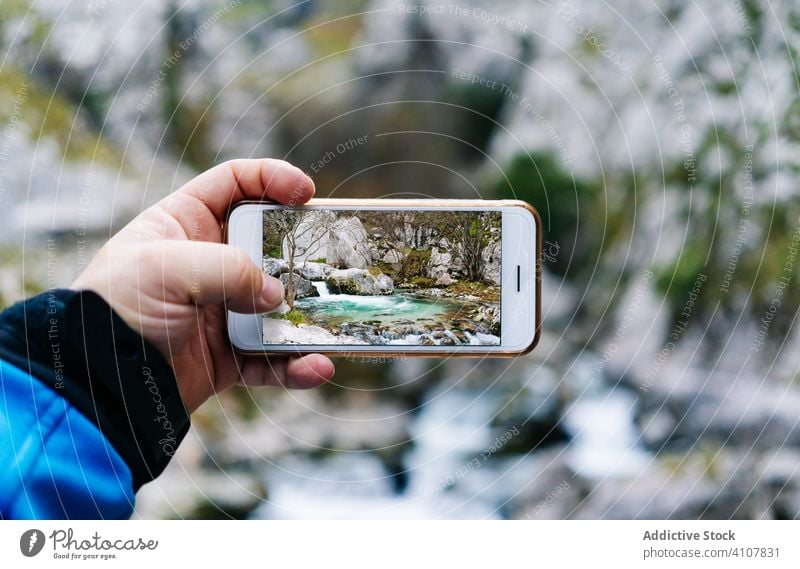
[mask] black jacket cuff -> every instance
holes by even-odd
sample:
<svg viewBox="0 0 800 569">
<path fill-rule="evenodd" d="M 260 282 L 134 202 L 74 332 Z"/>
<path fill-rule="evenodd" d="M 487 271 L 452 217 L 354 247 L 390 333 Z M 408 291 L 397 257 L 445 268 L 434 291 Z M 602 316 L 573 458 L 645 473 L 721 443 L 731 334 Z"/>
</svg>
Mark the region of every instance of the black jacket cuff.
<svg viewBox="0 0 800 569">
<path fill-rule="evenodd" d="M 158 476 L 164 469 L 189 429 L 190 421 L 182 401 L 174 373 L 170 365 L 155 347 L 127 325 L 100 296 L 93 292 L 55 289 L 17 303 L 0 314 L 0 358 L 26 371 L 55 390 L 92 421 L 127 463 L 133 475 L 134 490 Z"/>
</svg>

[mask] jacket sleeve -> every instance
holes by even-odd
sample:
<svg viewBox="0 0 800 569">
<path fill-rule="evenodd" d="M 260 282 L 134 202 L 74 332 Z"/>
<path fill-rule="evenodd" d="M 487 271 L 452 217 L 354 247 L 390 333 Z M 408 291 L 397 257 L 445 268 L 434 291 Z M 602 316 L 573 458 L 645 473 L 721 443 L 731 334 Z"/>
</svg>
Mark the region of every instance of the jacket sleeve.
<svg viewBox="0 0 800 569">
<path fill-rule="evenodd" d="M 38 380 L 5 362 L 0 361 L 0 469 L 0 514 L 6 519 L 105 518 L 125 518 L 130 516 L 134 502 L 132 476 L 129 468 L 96 427 L 62 397 Z"/>
<path fill-rule="evenodd" d="M 89 291 L 52 290 L 17 304 L 0 314 L 0 518 L 59 518 L 74 519 L 127 517 L 132 513 L 135 492 L 162 472 L 190 427 L 172 368 L 157 349 L 124 323 L 101 297 Z"/>
</svg>

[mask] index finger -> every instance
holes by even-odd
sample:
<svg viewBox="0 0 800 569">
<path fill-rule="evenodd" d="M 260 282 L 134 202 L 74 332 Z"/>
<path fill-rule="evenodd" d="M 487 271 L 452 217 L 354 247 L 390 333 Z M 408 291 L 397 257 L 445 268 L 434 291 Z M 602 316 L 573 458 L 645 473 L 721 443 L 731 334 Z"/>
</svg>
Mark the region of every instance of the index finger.
<svg viewBox="0 0 800 569">
<path fill-rule="evenodd" d="M 202 173 L 181 187 L 177 192 L 200 200 L 219 221 L 223 219 L 227 211 L 234 203 L 248 199 L 273 201 L 287 205 L 301 205 L 314 195 L 314 183 L 302 170 L 282 160 L 266 159 L 238 159 L 225 162 Z"/>
</svg>

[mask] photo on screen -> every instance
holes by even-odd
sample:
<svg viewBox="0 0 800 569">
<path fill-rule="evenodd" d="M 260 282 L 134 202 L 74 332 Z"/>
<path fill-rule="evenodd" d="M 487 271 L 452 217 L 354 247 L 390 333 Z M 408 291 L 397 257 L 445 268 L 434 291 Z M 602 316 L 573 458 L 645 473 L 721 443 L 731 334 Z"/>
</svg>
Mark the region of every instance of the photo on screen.
<svg viewBox="0 0 800 569">
<path fill-rule="evenodd" d="M 280 279 L 284 286 L 284 301 L 279 308 L 263 317 L 263 344 L 342 345 L 490 346 L 500 344 L 501 332 L 500 298 L 502 213 L 498 211 L 436 210 L 329 210 L 287 208 L 263 210 L 263 268 L 266 273 Z"/>
</svg>

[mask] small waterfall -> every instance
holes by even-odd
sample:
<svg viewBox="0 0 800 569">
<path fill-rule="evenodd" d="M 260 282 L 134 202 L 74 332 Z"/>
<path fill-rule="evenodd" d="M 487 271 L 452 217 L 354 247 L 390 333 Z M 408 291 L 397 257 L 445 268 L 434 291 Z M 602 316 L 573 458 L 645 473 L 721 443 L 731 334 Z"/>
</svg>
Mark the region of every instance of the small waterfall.
<svg viewBox="0 0 800 569">
<path fill-rule="evenodd" d="M 311 283 L 318 292 L 320 297 L 330 296 L 326 281 L 313 281 Z"/>
</svg>

